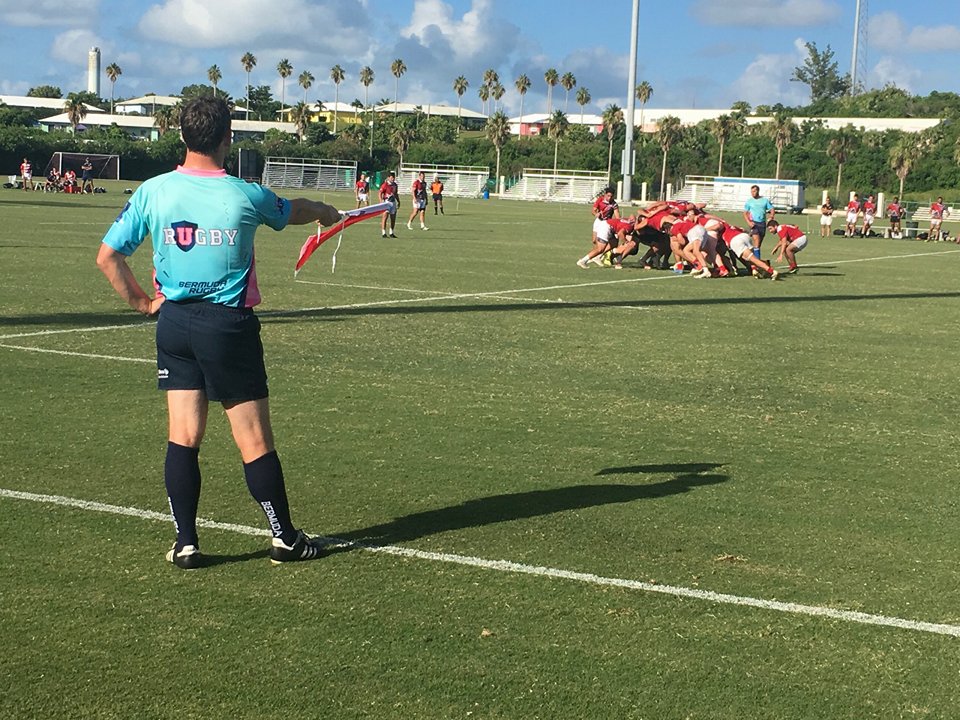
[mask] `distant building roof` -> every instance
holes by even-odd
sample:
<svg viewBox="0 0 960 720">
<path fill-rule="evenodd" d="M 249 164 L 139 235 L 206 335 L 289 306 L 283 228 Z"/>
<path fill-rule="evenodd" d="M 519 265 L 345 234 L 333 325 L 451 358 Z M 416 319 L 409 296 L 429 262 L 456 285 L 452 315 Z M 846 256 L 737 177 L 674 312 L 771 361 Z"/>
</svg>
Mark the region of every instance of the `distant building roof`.
<svg viewBox="0 0 960 720">
<path fill-rule="evenodd" d="M 181 102 L 182 98 L 177 96 L 153 95 L 147 95 L 114 103 L 116 106 L 149 105 L 174 106 Z"/>
<path fill-rule="evenodd" d="M 0 102 L 10 107 L 33 109 L 43 109 L 58 110 L 62 111 L 67 100 L 62 98 L 42 98 L 26 96 L 4 95 L 0 95 Z M 84 104 L 88 112 L 95 112 L 100 113 L 104 112 L 101 108 L 85 103 Z"/>
<path fill-rule="evenodd" d="M 459 109 L 455 106 L 443 104 L 425 104 L 419 105 L 411 103 L 387 103 L 374 108 L 375 112 L 385 113 L 396 112 L 400 114 L 413 114 L 419 111 L 428 116 L 458 117 L 458 111 L 460 117 L 474 119 L 486 119 L 487 115 L 465 108 Z"/>
<path fill-rule="evenodd" d="M 121 128 L 151 129 L 155 127 L 155 118 L 151 116 L 134 116 L 123 114 L 103 114 L 95 116 L 88 116 L 84 118 L 81 124 L 88 126 L 109 126 L 115 124 Z M 296 128 L 294 124 L 288 123 L 235 119 L 230 122 L 234 132 L 261 133 L 271 129 L 276 129 L 289 134 L 296 134 Z M 52 125 L 71 125 L 68 115 L 65 113 L 40 120 L 41 124 Z"/>
</svg>

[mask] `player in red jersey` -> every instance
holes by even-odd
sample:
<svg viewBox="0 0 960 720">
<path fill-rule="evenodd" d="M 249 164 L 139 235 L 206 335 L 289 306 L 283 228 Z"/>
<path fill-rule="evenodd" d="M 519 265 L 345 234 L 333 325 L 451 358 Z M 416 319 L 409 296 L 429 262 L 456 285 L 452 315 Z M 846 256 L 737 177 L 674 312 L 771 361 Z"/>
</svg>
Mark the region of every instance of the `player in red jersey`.
<svg viewBox="0 0 960 720">
<path fill-rule="evenodd" d="M 781 262 L 785 254 L 788 260 L 789 266 L 788 274 L 795 274 L 798 270 L 796 259 L 796 254 L 804 249 L 807 244 L 807 239 L 805 234 L 798 226 L 786 224 L 779 224 L 775 221 L 771 220 L 768 224 L 769 231 L 778 235 L 778 243 L 773 252 L 778 253 L 776 261 Z"/>
<path fill-rule="evenodd" d="M 32 175 L 32 166 L 29 160 L 25 156 L 20 166 L 20 172 L 23 182 L 23 191 L 33 190 Z"/>
<path fill-rule="evenodd" d="M 853 197 L 849 202 L 847 206 L 845 237 L 854 237 L 856 230 L 856 223 L 861 210 L 861 205 L 858 194 L 854 193 Z"/>
<path fill-rule="evenodd" d="M 429 230 L 425 224 L 425 211 L 427 203 L 427 185 L 425 181 L 425 173 L 420 171 L 417 178 L 413 182 L 411 187 L 413 200 L 413 209 L 407 223 L 407 229 L 412 230 L 412 221 L 419 216 L 421 230 Z"/>
<path fill-rule="evenodd" d="M 890 223 L 890 227 L 891 237 L 896 238 L 902 238 L 901 220 L 904 214 L 904 209 L 900 202 L 898 197 L 894 197 L 892 202 L 888 204 L 886 209 Z"/>
<path fill-rule="evenodd" d="M 721 234 L 721 238 L 733 254 L 747 265 L 752 265 L 764 273 L 772 279 L 776 280 L 779 276 L 778 272 L 769 264 L 754 256 L 751 236 L 746 230 L 728 224 Z M 754 276 L 760 278 L 760 273 Z"/>
<path fill-rule="evenodd" d="M 355 184 L 355 192 L 357 203 L 357 208 L 359 208 L 363 205 L 369 205 L 369 193 L 370 185 L 368 177 L 366 173 L 361 173 L 360 177 Z"/>
<path fill-rule="evenodd" d="M 387 237 L 386 226 L 389 218 L 390 227 L 389 237 L 396 238 L 395 231 L 396 216 L 399 206 L 399 189 L 393 171 L 387 175 L 387 178 L 381 185 L 379 189 L 379 198 L 381 202 L 390 202 L 392 205 L 392 209 L 382 214 L 381 225 L 381 237 Z"/>
<path fill-rule="evenodd" d="M 862 237 L 867 237 L 873 224 L 875 219 L 876 207 L 874 196 L 871 194 L 863 204 L 862 208 L 864 217 L 860 233 Z"/>
<path fill-rule="evenodd" d="M 589 253 L 577 261 L 578 267 L 585 268 L 590 261 L 598 265 L 602 264 L 602 256 L 611 249 L 611 240 L 613 232 L 607 220 L 615 218 L 619 219 L 619 208 L 614 198 L 614 190 L 607 186 L 591 207 L 594 218 L 591 241 L 593 246 Z"/>
<path fill-rule="evenodd" d="M 941 239 L 941 229 L 943 218 L 949 214 L 942 197 L 938 197 L 936 201 L 930 205 L 930 228 L 928 240 L 932 241 L 937 241 Z"/>
</svg>

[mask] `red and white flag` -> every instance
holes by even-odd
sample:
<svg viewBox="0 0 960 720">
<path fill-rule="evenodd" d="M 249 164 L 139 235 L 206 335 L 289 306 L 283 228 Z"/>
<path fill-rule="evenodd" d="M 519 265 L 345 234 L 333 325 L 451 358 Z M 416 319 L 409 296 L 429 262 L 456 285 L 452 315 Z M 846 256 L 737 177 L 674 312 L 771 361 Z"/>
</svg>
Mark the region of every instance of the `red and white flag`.
<svg viewBox="0 0 960 720">
<path fill-rule="evenodd" d="M 323 231 L 309 237 L 301 248 L 295 268 L 295 276 L 315 251 L 328 239 L 342 232 L 348 226 L 379 215 L 392 209 L 394 205 L 390 202 L 383 202 L 374 205 L 345 212 L 341 212 L 341 220 Z"/>
</svg>

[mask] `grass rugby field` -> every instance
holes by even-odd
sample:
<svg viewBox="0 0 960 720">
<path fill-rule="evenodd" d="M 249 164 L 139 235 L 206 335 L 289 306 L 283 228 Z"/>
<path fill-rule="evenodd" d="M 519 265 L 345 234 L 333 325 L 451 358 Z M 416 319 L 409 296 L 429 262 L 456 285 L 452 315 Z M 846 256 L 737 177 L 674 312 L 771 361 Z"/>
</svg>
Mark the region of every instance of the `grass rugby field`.
<svg viewBox="0 0 960 720">
<path fill-rule="evenodd" d="M 382 240 L 373 222 L 348 229 L 331 275 L 332 242 L 320 249 L 296 281 L 291 270 L 306 230 L 259 231 L 257 259 L 273 416 L 296 520 L 310 531 L 358 543 L 313 564 L 274 567 L 266 560 L 262 516 L 246 494 L 239 459 L 222 416 L 214 412 L 200 459 L 205 481 L 200 516 L 222 525 L 200 529 L 203 549 L 217 558 L 216 566 L 185 574 L 162 560 L 172 536 L 161 479 L 166 416 L 154 379 L 152 326 L 124 307 L 93 264 L 99 240 L 124 200 L 120 194 L 68 197 L 4 191 L 0 196 L 0 364 L 4 403 L 0 421 L 0 520 L 5 550 L 0 561 L 0 697 L 10 718 L 837 718 L 956 717 L 960 706 L 960 527 L 956 318 L 960 312 L 960 246 L 906 241 L 818 239 L 815 222 L 799 275 L 777 283 L 746 278 L 700 281 L 667 273 L 575 267 L 589 242 L 589 208 L 449 199 L 445 217 L 428 216 L 429 232 L 398 230 L 398 240 Z M 150 275 L 146 248 L 132 263 L 142 280 Z"/>
</svg>

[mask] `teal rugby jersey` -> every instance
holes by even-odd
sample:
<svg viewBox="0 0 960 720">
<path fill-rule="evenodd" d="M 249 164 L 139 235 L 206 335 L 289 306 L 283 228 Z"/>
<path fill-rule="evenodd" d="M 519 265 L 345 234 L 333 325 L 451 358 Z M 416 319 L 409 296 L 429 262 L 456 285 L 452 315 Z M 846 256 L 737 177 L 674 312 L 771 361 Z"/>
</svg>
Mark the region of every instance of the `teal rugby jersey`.
<svg viewBox="0 0 960 720">
<path fill-rule="evenodd" d="M 130 256 L 149 234 L 152 238 L 155 279 L 159 290 L 169 301 L 200 300 L 236 307 L 253 307 L 261 301 L 255 273 L 254 234 L 259 225 L 265 224 L 277 231 L 287 226 L 290 214 L 290 202 L 269 190 L 229 175 L 224 171 L 200 171 L 179 167 L 174 171 L 148 180 L 136 190 L 102 241 L 121 254 Z"/>
</svg>

